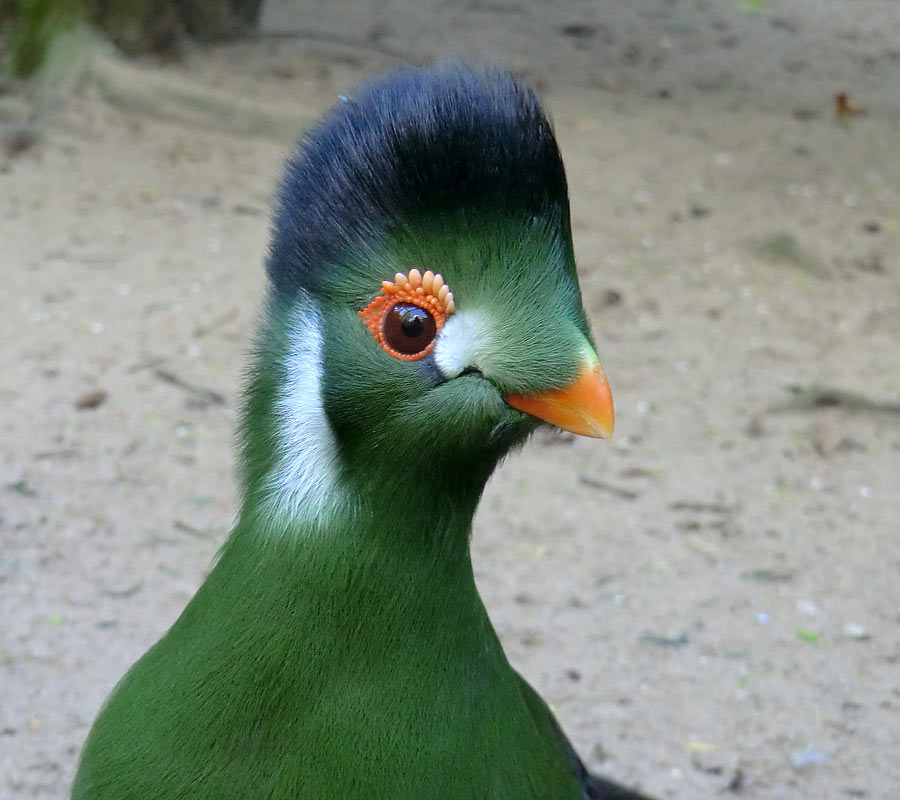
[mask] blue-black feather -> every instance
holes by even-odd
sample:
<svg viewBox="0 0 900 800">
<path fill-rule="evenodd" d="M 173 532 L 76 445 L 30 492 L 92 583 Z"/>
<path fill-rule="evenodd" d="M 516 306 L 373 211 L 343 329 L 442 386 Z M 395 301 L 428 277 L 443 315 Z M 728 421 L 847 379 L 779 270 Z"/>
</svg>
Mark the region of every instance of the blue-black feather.
<svg viewBox="0 0 900 800">
<path fill-rule="evenodd" d="M 550 217 L 556 225 L 568 226 L 568 198 L 564 169 L 553 131 L 532 89 L 500 67 L 480 69 L 454 64 L 440 64 L 431 67 L 401 69 L 362 86 L 356 94 L 345 98 L 302 139 L 284 174 L 275 214 L 272 244 L 267 267 L 274 292 L 288 299 L 301 287 L 315 290 L 323 271 L 340 262 L 349 250 L 363 251 L 393 232 L 419 220 L 446 212 L 499 215 L 516 218 Z"/>
</svg>

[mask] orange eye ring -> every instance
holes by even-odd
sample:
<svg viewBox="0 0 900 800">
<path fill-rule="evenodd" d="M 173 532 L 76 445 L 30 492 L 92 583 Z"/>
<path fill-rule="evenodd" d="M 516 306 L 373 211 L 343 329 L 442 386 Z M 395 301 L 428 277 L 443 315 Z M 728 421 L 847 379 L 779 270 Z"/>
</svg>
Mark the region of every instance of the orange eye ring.
<svg viewBox="0 0 900 800">
<path fill-rule="evenodd" d="M 420 360 L 433 350 L 435 340 L 446 320 L 455 310 L 453 295 L 440 274 L 436 274 L 429 270 L 423 274 L 414 268 L 408 275 L 397 273 L 393 281 L 382 281 L 382 293 L 357 314 L 362 317 L 374 338 L 383 349 L 394 357 L 406 360 Z M 405 308 L 410 306 L 423 310 L 434 320 L 434 335 L 422 349 L 414 352 L 404 352 L 392 345 L 386 332 L 388 318 L 398 307 Z M 392 330 L 397 326 L 393 323 Z"/>
</svg>

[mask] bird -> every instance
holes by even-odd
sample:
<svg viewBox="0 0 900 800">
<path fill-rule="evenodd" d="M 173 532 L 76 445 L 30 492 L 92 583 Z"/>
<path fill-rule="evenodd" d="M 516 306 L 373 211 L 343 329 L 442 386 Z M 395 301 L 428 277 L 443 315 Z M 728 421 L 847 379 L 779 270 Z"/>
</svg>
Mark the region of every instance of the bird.
<svg viewBox="0 0 900 800">
<path fill-rule="evenodd" d="M 594 438 L 609 438 L 615 422 L 611 391 L 593 341 L 576 274 L 566 174 L 554 130 L 533 89 L 503 66 L 441 62 L 395 69 L 361 84 L 304 134 L 287 162 L 274 203 L 263 308 L 250 359 L 239 432 L 240 511 L 205 581 L 165 635 L 126 672 L 98 713 L 82 751 L 72 789 L 72 800 L 627 800 L 649 800 L 642 793 L 589 773 L 545 702 L 510 664 L 476 587 L 470 551 L 473 515 L 488 479 L 500 461 L 543 425 Z"/>
</svg>

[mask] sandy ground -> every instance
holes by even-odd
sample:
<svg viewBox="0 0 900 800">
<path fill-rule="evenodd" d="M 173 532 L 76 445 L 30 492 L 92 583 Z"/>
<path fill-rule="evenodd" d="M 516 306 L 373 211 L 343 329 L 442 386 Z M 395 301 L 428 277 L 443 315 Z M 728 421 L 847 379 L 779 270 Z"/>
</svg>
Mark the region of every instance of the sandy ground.
<svg viewBox="0 0 900 800">
<path fill-rule="evenodd" d="M 324 4 L 298 36 L 187 53 L 179 65 L 142 65 L 152 80 L 183 82 L 309 118 L 362 76 L 398 61 L 448 51 L 506 57 L 538 84 L 552 111 L 570 177 L 576 248 L 587 305 L 617 402 L 617 433 L 610 443 L 543 434 L 501 468 L 485 494 L 473 544 L 479 584 L 512 659 L 549 700 L 591 765 L 664 798 L 739 797 L 894 800 L 900 796 L 900 163 L 900 10 L 890 2 L 796 3 L 701 2 L 527 5 L 516 15 L 499 6 L 443 4 L 428 20 L 393 3 L 379 19 Z M 120 674 L 168 627 L 193 593 L 235 516 L 233 432 L 246 353 L 261 298 L 270 196 L 291 139 L 280 134 L 243 135 L 231 122 L 134 110 L 90 80 L 50 97 L 22 89 L 0 98 L 0 604 L 0 798 L 64 798 L 90 721 Z M 842 90 L 869 113 L 837 120 L 833 96 Z"/>
</svg>

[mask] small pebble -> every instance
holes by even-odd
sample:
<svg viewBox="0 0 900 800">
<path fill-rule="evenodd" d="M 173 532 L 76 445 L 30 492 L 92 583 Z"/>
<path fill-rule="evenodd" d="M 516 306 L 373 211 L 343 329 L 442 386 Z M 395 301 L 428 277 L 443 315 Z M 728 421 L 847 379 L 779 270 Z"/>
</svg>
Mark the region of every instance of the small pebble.
<svg viewBox="0 0 900 800">
<path fill-rule="evenodd" d="M 814 602 L 807 600 L 802 600 L 797 603 L 797 609 L 808 615 L 813 616 L 817 615 L 819 612 L 819 608 Z"/>
<path fill-rule="evenodd" d="M 790 756 L 791 762 L 796 769 L 803 769 L 813 765 L 826 762 L 829 756 L 824 752 L 810 745 L 804 749 L 792 752 Z"/>
<path fill-rule="evenodd" d="M 844 634 L 851 638 L 858 640 L 866 640 L 871 639 L 871 634 L 860 624 L 849 622 L 843 628 Z"/>
<path fill-rule="evenodd" d="M 78 410 L 91 410 L 96 408 L 103 404 L 108 399 L 108 393 L 101 389 L 96 389 L 80 395 L 75 401 L 75 408 Z"/>
</svg>

